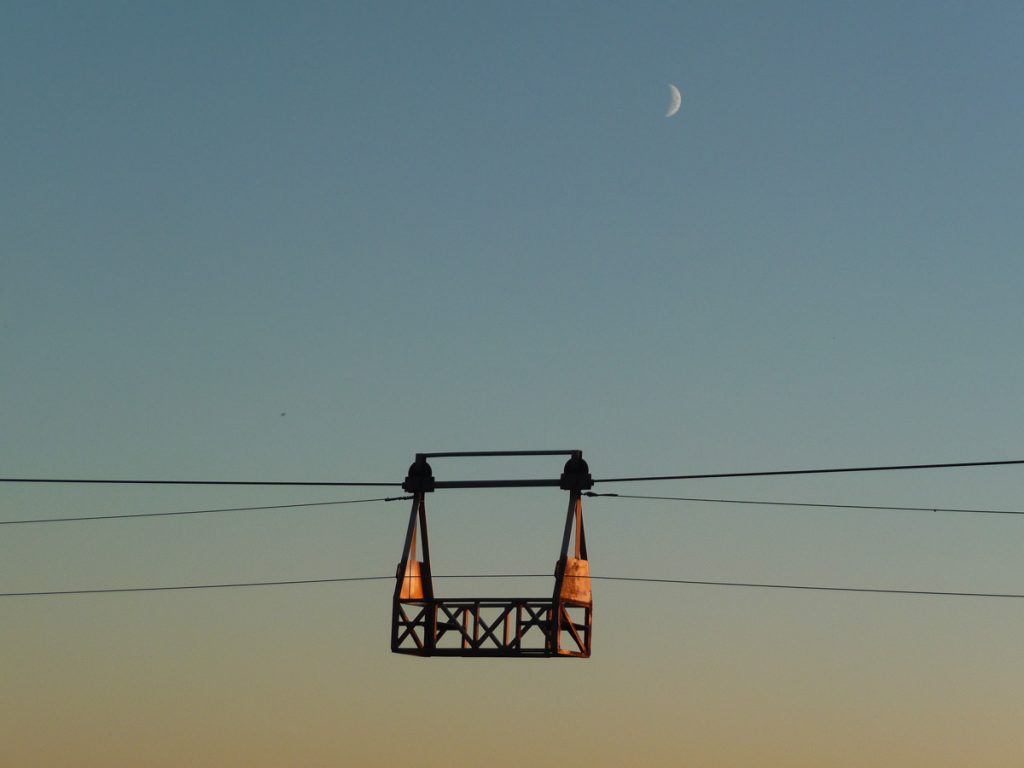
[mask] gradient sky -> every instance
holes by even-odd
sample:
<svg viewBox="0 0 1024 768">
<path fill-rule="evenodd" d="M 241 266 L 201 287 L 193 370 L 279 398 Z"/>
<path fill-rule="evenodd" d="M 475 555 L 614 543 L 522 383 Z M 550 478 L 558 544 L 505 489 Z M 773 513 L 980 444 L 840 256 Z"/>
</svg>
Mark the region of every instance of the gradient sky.
<svg viewBox="0 0 1024 768">
<path fill-rule="evenodd" d="M 595 477 L 1022 458 L 1024 227 L 1024 6 L 1018 3 L 249 3 L 5 2 L 0 19 L 0 477 L 400 481 L 415 451 L 582 448 Z M 401 658 L 388 652 L 390 583 L 372 583 L 71 597 L 2 598 L 0 742 L 5 764 L 24 766 L 240 766 L 547 765 L 946 767 L 1022 764 L 1024 601 L 772 591 L 599 582 L 595 587 L 594 656 L 588 661 L 479 661 Z M 1024 593 L 1022 518 L 592 499 L 585 506 L 594 574 L 893 588 Z M 400 554 L 407 506 L 384 503 L 158 519 L 2 527 L 0 592 L 389 574 Z M 552 490 L 439 492 L 428 499 L 435 573 L 546 572 L 556 557 L 565 498 Z M 1020 468 L 651 484 L 601 488 L 626 493 L 865 504 L 1024 509 Z M 0 520 L 372 498 L 379 489 L 96 487 L 0 485 Z M 557 475 L 560 461 L 437 461 L 437 477 Z M 549 592 L 548 580 L 438 584 L 440 595 Z M 683 90 L 682 110 L 665 120 L 669 82 Z"/>
</svg>

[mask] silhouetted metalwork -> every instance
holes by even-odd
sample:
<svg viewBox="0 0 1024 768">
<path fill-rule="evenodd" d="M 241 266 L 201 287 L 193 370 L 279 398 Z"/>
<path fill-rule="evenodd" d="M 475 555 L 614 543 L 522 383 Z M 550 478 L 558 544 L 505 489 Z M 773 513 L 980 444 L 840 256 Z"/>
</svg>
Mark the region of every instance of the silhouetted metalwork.
<svg viewBox="0 0 1024 768">
<path fill-rule="evenodd" d="M 580 450 L 417 454 L 402 488 L 414 496 L 401 560 L 398 566 L 393 601 L 391 645 L 392 652 L 423 656 L 505 657 L 589 657 L 591 652 L 592 594 L 581 495 L 594 484 Z M 554 587 L 550 598 L 436 598 L 432 581 L 425 494 L 444 488 L 487 488 L 491 487 L 558 487 L 570 493 L 560 554 L 553 573 Z M 457 481 L 435 481 L 428 457 L 474 456 L 522 456 L 527 455 L 570 455 L 560 479 Z"/>
</svg>

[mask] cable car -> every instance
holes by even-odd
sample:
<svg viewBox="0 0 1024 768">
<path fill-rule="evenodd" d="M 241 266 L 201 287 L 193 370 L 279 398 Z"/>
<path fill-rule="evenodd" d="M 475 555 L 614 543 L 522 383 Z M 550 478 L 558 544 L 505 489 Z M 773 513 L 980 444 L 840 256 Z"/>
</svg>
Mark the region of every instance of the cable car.
<svg viewBox="0 0 1024 768">
<path fill-rule="evenodd" d="M 397 568 L 392 611 L 391 648 L 394 653 L 422 656 L 538 658 L 587 658 L 591 655 L 592 592 L 582 507 L 582 493 L 594 484 L 580 450 L 563 451 L 471 452 L 417 453 L 402 488 L 413 496 L 410 516 L 402 556 Z M 540 487 L 557 487 L 570 493 L 560 553 L 553 572 L 554 585 L 550 597 L 518 598 L 436 597 L 432 580 L 425 500 L 426 494 L 446 488 Z M 528 455 L 570 455 L 559 479 L 471 481 L 436 481 L 427 458 Z"/>
</svg>

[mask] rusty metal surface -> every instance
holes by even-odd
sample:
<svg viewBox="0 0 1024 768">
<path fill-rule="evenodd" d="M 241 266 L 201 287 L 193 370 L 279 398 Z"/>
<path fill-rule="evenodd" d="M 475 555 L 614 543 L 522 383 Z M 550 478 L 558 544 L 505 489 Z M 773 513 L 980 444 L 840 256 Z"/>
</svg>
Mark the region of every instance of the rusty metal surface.
<svg viewBox="0 0 1024 768">
<path fill-rule="evenodd" d="M 400 574 L 401 588 L 399 596 L 401 600 L 421 600 L 425 598 L 424 584 L 422 572 L 422 562 L 415 560 L 410 560 L 405 562 L 405 567 L 402 574 Z"/>
<path fill-rule="evenodd" d="M 589 563 L 587 559 L 567 558 L 565 565 L 563 582 L 560 595 L 563 600 L 582 605 L 592 606 L 592 596 Z"/>
</svg>

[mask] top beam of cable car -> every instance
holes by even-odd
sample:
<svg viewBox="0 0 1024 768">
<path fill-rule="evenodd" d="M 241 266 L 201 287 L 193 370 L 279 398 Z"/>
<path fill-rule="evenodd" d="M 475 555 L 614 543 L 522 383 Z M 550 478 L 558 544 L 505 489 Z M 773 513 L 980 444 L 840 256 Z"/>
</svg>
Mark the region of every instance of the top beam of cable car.
<svg viewBox="0 0 1024 768">
<path fill-rule="evenodd" d="M 431 492 L 437 489 L 533 487 L 558 487 L 562 489 L 580 491 L 592 488 L 593 480 L 586 463 L 582 457 L 582 451 L 577 449 L 562 450 L 508 451 L 417 453 L 415 462 L 411 465 L 402 487 L 407 493 Z M 559 478 L 436 481 L 427 458 L 471 457 L 538 456 L 564 455 L 571 456 Z"/>
<path fill-rule="evenodd" d="M 506 456 L 532 456 L 555 455 L 563 455 L 582 456 L 582 451 L 577 449 L 568 449 L 566 450 L 543 450 L 521 451 L 494 451 L 472 452 L 442 452 L 420 453 L 416 454 L 417 459 L 422 458 L 459 457 L 483 457 Z"/>
</svg>

